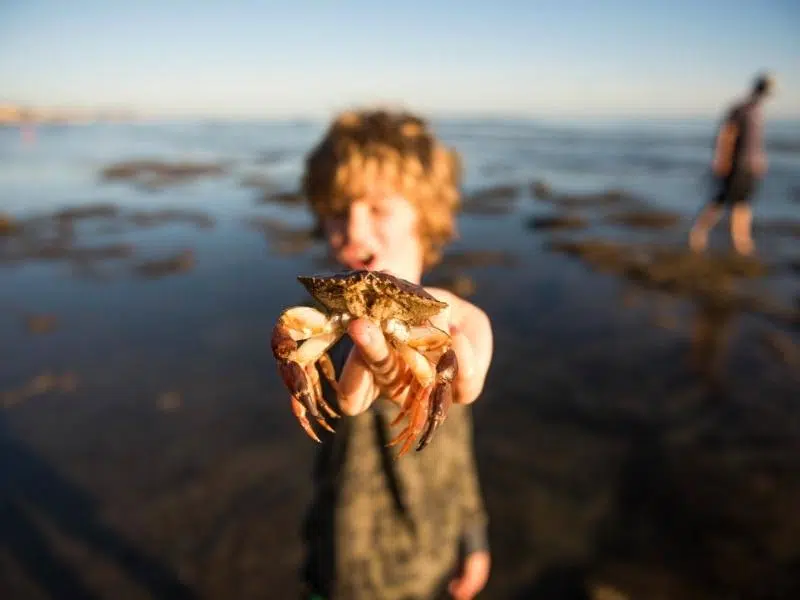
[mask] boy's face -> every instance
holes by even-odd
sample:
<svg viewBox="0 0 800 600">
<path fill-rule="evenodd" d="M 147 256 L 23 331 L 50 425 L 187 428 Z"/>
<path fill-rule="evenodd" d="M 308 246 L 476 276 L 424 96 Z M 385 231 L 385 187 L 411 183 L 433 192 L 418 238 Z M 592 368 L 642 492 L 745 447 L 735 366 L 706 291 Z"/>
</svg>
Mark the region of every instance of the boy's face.
<svg viewBox="0 0 800 600">
<path fill-rule="evenodd" d="M 334 258 L 349 269 L 385 270 L 399 277 L 418 283 L 421 277 L 423 262 L 423 251 L 417 228 L 417 210 L 411 202 L 387 189 L 376 189 L 368 195 L 353 199 L 346 210 L 339 214 L 326 216 L 323 221 L 327 241 Z"/>
</svg>

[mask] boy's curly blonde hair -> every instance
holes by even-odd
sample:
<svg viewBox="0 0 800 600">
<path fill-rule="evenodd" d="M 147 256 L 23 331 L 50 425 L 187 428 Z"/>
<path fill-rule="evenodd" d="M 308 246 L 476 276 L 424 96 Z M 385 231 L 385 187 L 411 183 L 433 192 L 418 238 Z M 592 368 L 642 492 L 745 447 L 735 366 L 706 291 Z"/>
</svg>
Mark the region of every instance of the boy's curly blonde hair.
<svg viewBox="0 0 800 600">
<path fill-rule="evenodd" d="M 415 205 L 419 216 L 418 226 L 424 254 L 423 268 L 427 270 L 440 260 L 443 247 L 456 236 L 455 213 L 460 203 L 461 165 L 458 154 L 438 141 L 430 130 L 427 122 L 418 116 L 407 112 L 382 109 L 367 109 L 345 112 L 336 117 L 322 139 L 307 156 L 301 190 L 310 203 L 320 226 L 322 217 L 344 211 L 353 199 L 365 196 L 376 182 L 384 183 Z"/>
</svg>

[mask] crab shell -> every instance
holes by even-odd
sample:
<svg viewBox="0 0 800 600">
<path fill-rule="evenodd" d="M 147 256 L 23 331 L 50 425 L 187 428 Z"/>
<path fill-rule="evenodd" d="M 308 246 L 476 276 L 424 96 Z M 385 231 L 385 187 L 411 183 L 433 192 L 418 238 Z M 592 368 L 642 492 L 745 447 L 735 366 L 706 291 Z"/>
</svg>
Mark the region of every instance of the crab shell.
<svg viewBox="0 0 800 600">
<path fill-rule="evenodd" d="M 411 326 L 423 325 L 432 317 L 447 307 L 447 303 L 438 300 L 421 286 L 382 271 L 358 270 L 326 276 L 298 276 L 298 280 L 307 290 L 312 297 L 333 314 L 348 314 L 354 318 L 367 318 L 380 324 L 389 319 L 394 319 Z"/>
</svg>

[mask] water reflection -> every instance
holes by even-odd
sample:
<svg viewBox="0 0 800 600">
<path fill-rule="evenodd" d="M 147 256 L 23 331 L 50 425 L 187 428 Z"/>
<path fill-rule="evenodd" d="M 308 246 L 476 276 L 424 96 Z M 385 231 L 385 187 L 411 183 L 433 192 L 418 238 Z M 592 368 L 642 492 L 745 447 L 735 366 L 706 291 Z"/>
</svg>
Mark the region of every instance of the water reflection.
<svg viewBox="0 0 800 600">
<path fill-rule="evenodd" d="M 696 373 L 703 378 L 712 394 L 724 394 L 726 388 L 725 357 L 727 348 L 730 341 L 732 325 L 735 319 L 735 311 L 729 306 L 720 306 L 706 302 L 698 301 L 695 305 L 692 321 L 690 363 Z"/>
<path fill-rule="evenodd" d="M 167 600 L 196 598 L 195 594 L 164 565 L 105 524 L 93 500 L 15 436 L 0 412 L 0 545 L 17 564 L 27 577 L 54 600 L 63 598 L 91 600 L 101 597 L 76 563 L 80 555 L 67 551 L 70 545 L 78 544 L 103 561 L 111 564 L 136 585 L 145 589 L 151 598 Z"/>
</svg>

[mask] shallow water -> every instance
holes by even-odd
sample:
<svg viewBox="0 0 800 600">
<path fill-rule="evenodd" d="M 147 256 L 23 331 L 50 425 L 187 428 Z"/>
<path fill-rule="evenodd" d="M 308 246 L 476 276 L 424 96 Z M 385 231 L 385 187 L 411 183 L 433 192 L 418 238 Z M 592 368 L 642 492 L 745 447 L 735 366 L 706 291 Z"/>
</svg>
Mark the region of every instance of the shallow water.
<svg viewBox="0 0 800 600">
<path fill-rule="evenodd" d="M 307 500 L 313 446 L 293 419 L 266 345 L 275 316 L 284 307 L 305 299 L 294 275 L 321 270 L 324 251 L 317 243 L 279 254 L 266 236 L 246 224 L 252 216 L 279 219 L 294 229 L 312 224 L 305 208 L 255 202 L 263 192 L 240 184 L 247 175 L 266 175 L 277 192 L 294 190 L 305 151 L 321 131 L 318 123 L 176 123 L 38 128 L 34 143 L 25 143 L 15 128 L 0 129 L 0 211 L 22 219 L 88 203 L 114 203 L 122 212 L 173 209 L 203 211 L 213 220 L 212 228 L 174 222 L 143 228 L 120 217 L 77 221 L 73 234 L 80 245 L 131 244 L 133 256 L 97 261 L 42 260 L 0 261 L 0 392 L 6 391 L 0 415 L 0 585 L 4 597 L 180 597 L 232 598 L 291 597 L 301 550 L 296 536 Z M 465 153 L 466 193 L 497 184 L 518 183 L 520 191 L 512 210 L 490 216 L 463 214 L 451 253 L 492 249 L 516 260 L 461 269 L 475 284 L 472 300 L 491 314 L 497 348 L 485 394 L 475 406 L 478 457 L 492 523 L 494 570 L 485 598 L 577 597 L 606 585 L 631 598 L 790 598 L 800 594 L 800 424 L 797 328 L 755 315 L 704 311 L 687 300 L 637 288 L 546 249 L 556 234 L 526 228 L 527 216 L 554 212 L 529 194 L 529 183 L 542 179 L 559 191 L 576 193 L 618 187 L 691 218 L 705 195 L 702 180 L 713 123 L 438 122 L 436 127 Z M 152 190 L 99 178 L 102 167 L 130 159 L 227 163 L 228 173 Z M 757 198 L 757 219 L 800 219 L 792 194 L 800 185 L 800 151 L 772 152 L 771 171 Z M 134 268 L 143 261 L 168 257 L 187 248 L 194 253 L 191 269 L 159 278 L 142 278 Z M 682 244 L 686 226 L 658 233 L 597 225 L 589 232 L 618 240 L 655 239 Z M 797 238 L 761 235 L 756 240 L 769 262 L 797 258 Z M 765 285 L 788 307 L 800 294 L 797 271 L 772 276 Z M 23 320 L 28 313 L 56 315 L 56 330 L 32 335 Z M 800 123 L 770 124 L 769 140 L 800 140 Z M 34 377 L 72 373 L 76 387 L 47 392 L 49 379 Z M 722 228 L 714 243 L 726 244 Z"/>
</svg>

